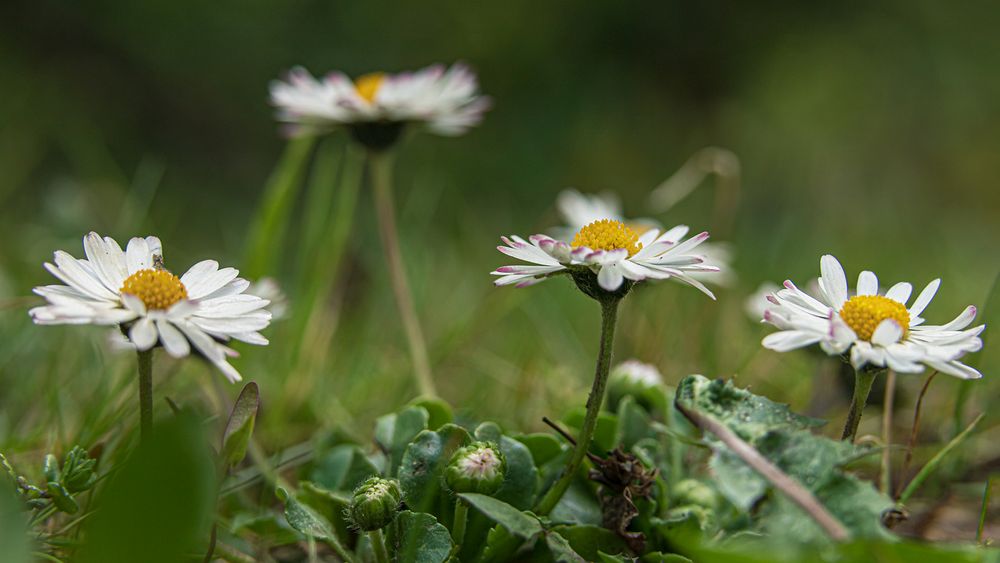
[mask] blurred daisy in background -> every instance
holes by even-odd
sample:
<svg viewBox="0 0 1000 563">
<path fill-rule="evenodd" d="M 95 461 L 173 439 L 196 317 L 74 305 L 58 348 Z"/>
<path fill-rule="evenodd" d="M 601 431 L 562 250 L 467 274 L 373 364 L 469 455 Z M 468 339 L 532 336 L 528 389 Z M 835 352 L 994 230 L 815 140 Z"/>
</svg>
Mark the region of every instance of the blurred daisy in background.
<svg viewBox="0 0 1000 563">
<path fill-rule="evenodd" d="M 921 315 L 936 293 L 940 284 L 939 278 L 928 284 L 907 308 L 913 287 L 907 282 L 897 283 L 880 295 L 877 276 L 868 270 L 859 275 L 855 294 L 851 294 L 844 270 L 838 260 L 829 254 L 821 258 L 821 276 L 815 297 L 799 289 L 790 281 L 785 281 L 784 288 L 768 296 L 769 305 L 763 313 L 763 319 L 781 330 L 764 338 L 763 346 L 781 352 L 817 344 L 830 355 L 848 354 L 852 365 L 858 370 L 866 366 L 891 369 L 901 373 L 923 372 L 925 366 L 962 379 L 979 379 L 983 374 L 959 361 L 966 353 L 978 351 L 983 345 L 979 336 L 986 325 L 968 328 L 976 316 L 976 307 L 969 306 L 950 322 L 943 325 L 925 325 Z"/>
<path fill-rule="evenodd" d="M 653 218 L 626 218 L 623 214 L 621 200 L 612 192 L 603 192 L 596 194 L 584 194 L 574 189 L 566 189 L 559 193 L 556 200 L 556 207 L 565 225 L 553 229 L 552 234 L 557 239 L 570 242 L 576 233 L 589 224 L 602 219 L 607 219 L 623 223 L 640 236 L 652 229 L 662 230 L 662 224 Z M 689 272 L 688 275 L 702 282 L 709 282 L 718 285 L 727 285 L 733 282 L 734 275 L 728 266 L 731 261 L 731 251 L 728 245 L 721 243 L 704 243 L 699 248 L 699 253 L 709 262 L 722 268 L 718 272 Z"/>
<path fill-rule="evenodd" d="M 652 228 L 640 234 L 621 221 L 610 219 L 603 219 L 590 223 L 579 230 L 570 243 L 539 234 L 529 238 L 530 242 L 516 236 L 502 237 L 504 245 L 497 247 L 502 253 L 531 264 L 502 266 L 491 273 L 499 277 L 494 283 L 499 286 L 514 284 L 518 287 L 533 285 L 553 275 L 567 273 L 593 272 L 600 287 L 607 292 L 617 292 L 626 280 L 634 282 L 650 279 L 675 279 L 695 287 L 714 299 L 714 294 L 700 282 L 692 277 L 692 273 L 718 272 L 720 268 L 707 262 L 706 257 L 693 251 L 710 236 L 703 232 L 682 242 L 689 229 L 685 226 L 675 227 L 661 234 L 658 229 Z"/>
<path fill-rule="evenodd" d="M 161 345 L 173 357 L 185 357 L 193 351 L 203 356 L 233 382 L 241 380 L 240 374 L 226 360 L 238 354 L 222 343 L 233 339 L 264 346 L 269 341 L 258 332 L 268 326 L 272 314 L 265 309 L 269 301 L 245 292 L 251 283 L 238 277 L 238 271 L 232 268 L 220 268 L 215 260 L 200 261 L 179 277 L 164 268 L 161 241 L 156 237 L 132 238 L 124 251 L 114 239 L 91 232 L 83 238 L 86 259 L 78 259 L 63 251 L 55 251 L 54 263 L 46 263 L 44 268 L 66 285 L 47 285 L 34 288 L 34 292 L 46 299 L 48 304 L 31 309 L 29 313 L 36 324 L 85 324 L 119 326 L 139 352 Z"/>
<path fill-rule="evenodd" d="M 340 126 L 348 126 L 357 139 L 371 148 L 384 148 L 392 144 L 406 124 L 417 124 L 436 134 L 450 136 L 460 135 L 479 123 L 491 103 L 489 98 L 479 95 L 477 77 L 466 65 L 458 63 L 446 69 L 444 65 L 433 65 L 414 72 L 389 73 L 377 72 L 363 75 L 353 80 L 340 71 L 332 71 L 319 80 L 302 67 L 292 69 L 285 80 L 277 80 L 271 83 L 271 102 L 278 110 L 278 120 L 293 125 L 293 132 L 322 132 Z"/>
</svg>

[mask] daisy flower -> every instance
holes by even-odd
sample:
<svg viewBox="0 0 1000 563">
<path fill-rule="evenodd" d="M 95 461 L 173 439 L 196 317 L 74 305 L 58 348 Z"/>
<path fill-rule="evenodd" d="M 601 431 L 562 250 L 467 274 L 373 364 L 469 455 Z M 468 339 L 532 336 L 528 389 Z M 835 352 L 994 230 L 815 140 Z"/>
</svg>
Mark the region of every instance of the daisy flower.
<svg viewBox="0 0 1000 563">
<path fill-rule="evenodd" d="M 555 238 L 568 242 L 572 241 L 574 235 L 587 225 L 600 219 L 609 219 L 621 222 L 640 235 L 652 229 L 662 229 L 662 224 L 653 218 L 628 218 L 623 215 L 622 205 L 618 197 L 609 191 L 598 194 L 584 194 L 574 189 L 565 189 L 557 196 L 556 207 L 565 225 L 554 229 L 552 233 Z M 727 266 L 731 260 L 731 252 L 727 245 L 720 243 L 703 243 L 699 249 L 699 254 L 705 257 L 708 262 L 720 266 L 721 270 L 717 272 L 690 272 L 688 275 L 702 282 L 712 282 L 718 285 L 725 285 L 733 281 L 731 271 Z"/>
<path fill-rule="evenodd" d="M 455 64 L 446 69 L 443 65 L 433 65 L 417 71 L 394 74 L 378 72 L 364 75 L 352 80 L 340 71 L 331 72 L 321 79 L 314 78 L 305 68 L 297 67 L 290 71 L 286 79 L 272 82 L 270 90 L 272 104 L 278 109 L 278 119 L 292 125 L 296 131 L 325 131 L 342 125 L 350 127 L 356 138 L 368 146 L 384 148 L 392 144 L 406 123 L 420 124 L 433 133 L 448 136 L 460 135 L 480 122 L 491 101 L 479 94 L 476 75 L 464 64 Z"/>
<path fill-rule="evenodd" d="M 855 293 L 851 293 L 844 270 L 838 260 L 829 254 L 820 260 L 821 272 L 818 291 L 815 297 L 799 289 L 790 281 L 784 281 L 784 288 L 768 296 L 769 306 L 764 312 L 763 319 L 781 330 L 764 338 L 763 345 L 770 349 L 782 352 L 818 343 L 827 354 L 847 354 L 856 370 L 868 366 L 876 368 L 890 368 L 899 373 L 915 373 L 923 371 L 925 366 L 962 379 L 977 379 L 983 377 L 979 371 L 958 361 L 967 353 L 978 351 L 983 346 L 979 336 L 986 325 L 968 328 L 976 316 L 976 307 L 970 305 L 952 321 L 943 325 L 925 325 L 921 315 L 938 290 L 940 280 L 936 279 L 928 284 L 908 307 L 912 289 L 911 283 L 899 282 L 880 295 L 877 276 L 869 271 L 863 271 L 859 276 Z"/>
<path fill-rule="evenodd" d="M 531 264 L 502 266 L 491 273 L 498 276 L 494 283 L 499 286 L 514 284 L 518 287 L 532 285 L 554 275 L 566 273 L 573 275 L 589 272 L 593 273 L 600 288 L 607 292 L 618 292 L 626 281 L 635 282 L 651 279 L 656 280 L 673 278 L 693 286 L 714 299 L 714 294 L 700 282 L 692 277 L 692 273 L 719 272 L 719 267 L 707 264 L 704 256 L 693 251 L 710 236 L 703 232 L 682 242 L 689 229 L 685 226 L 678 226 L 662 233 L 655 227 L 640 234 L 620 220 L 600 219 L 581 228 L 569 243 L 539 234 L 533 236 L 527 241 L 517 236 L 501 237 L 505 245 L 497 247 L 500 252 Z"/>
<path fill-rule="evenodd" d="M 161 241 L 156 237 L 132 238 L 124 251 L 114 239 L 91 232 L 82 239 L 86 259 L 78 259 L 63 251 L 55 251 L 54 263 L 45 263 L 45 268 L 65 285 L 38 286 L 33 291 L 47 300 L 47 304 L 30 310 L 30 315 L 36 324 L 86 324 L 119 326 L 138 351 L 147 351 L 160 344 L 172 357 L 184 357 L 195 351 L 213 364 L 232 382 L 241 380 L 240 374 L 226 360 L 237 353 L 222 343 L 233 339 L 263 346 L 269 342 L 258 332 L 269 324 L 272 314 L 264 309 L 270 301 L 243 292 L 250 286 L 249 281 L 239 278 L 236 268 L 220 268 L 215 260 L 200 261 L 179 277 L 163 268 Z"/>
</svg>

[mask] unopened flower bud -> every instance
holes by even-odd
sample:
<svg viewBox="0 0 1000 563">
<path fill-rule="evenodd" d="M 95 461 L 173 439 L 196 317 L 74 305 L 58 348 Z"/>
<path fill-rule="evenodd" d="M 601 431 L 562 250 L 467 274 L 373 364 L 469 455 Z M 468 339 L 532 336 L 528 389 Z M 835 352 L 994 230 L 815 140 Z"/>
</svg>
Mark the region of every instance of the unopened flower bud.
<svg viewBox="0 0 1000 563">
<path fill-rule="evenodd" d="M 496 444 L 489 442 L 476 442 L 459 449 L 453 455 L 445 472 L 446 485 L 455 493 L 479 493 L 488 495 L 497 491 L 503 483 L 506 469 L 506 459 Z"/>
<path fill-rule="evenodd" d="M 391 523 L 397 513 L 402 495 L 398 481 L 376 477 L 369 478 L 354 491 L 352 500 L 348 510 L 351 522 L 359 529 L 367 532 L 381 529 Z"/>
<path fill-rule="evenodd" d="M 638 403 L 648 408 L 656 406 L 647 404 L 646 397 L 649 391 L 663 386 L 663 377 L 655 366 L 635 360 L 629 360 L 619 364 L 613 368 L 609 377 L 608 388 L 608 408 L 613 411 L 617 409 L 618 403 L 626 396 L 633 396 Z"/>
<path fill-rule="evenodd" d="M 673 495 L 676 505 L 694 505 L 703 507 L 707 509 L 714 510 L 718 504 L 718 495 L 711 487 L 695 479 L 683 479 L 676 484 L 673 489 Z"/>
<path fill-rule="evenodd" d="M 67 455 L 63 464 L 62 473 L 62 482 L 70 493 L 76 493 L 84 491 L 92 487 L 96 482 L 97 477 L 95 472 L 96 460 L 89 457 L 88 452 L 79 446 L 74 446 Z"/>
</svg>

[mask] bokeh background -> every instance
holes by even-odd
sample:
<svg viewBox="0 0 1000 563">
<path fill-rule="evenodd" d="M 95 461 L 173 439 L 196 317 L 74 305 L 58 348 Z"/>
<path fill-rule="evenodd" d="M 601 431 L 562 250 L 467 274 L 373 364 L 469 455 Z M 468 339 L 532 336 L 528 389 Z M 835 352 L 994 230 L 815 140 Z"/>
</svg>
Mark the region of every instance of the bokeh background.
<svg viewBox="0 0 1000 563">
<path fill-rule="evenodd" d="M 931 322 L 947 322 L 967 304 L 980 305 L 984 320 L 1000 319 L 1000 302 L 984 308 L 1000 268 L 1000 108 L 1000 10 L 988 0 L 953 4 L 924 0 L 822 4 L 795 2 L 471 2 L 436 0 L 417 3 L 221 0 L 216 2 L 14 0 L 0 9 L 0 448 L 27 456 L 74 443 L 114 442 L 135 427 L 133 356 L 114 352 L 100 328 L 34 327 L 27 316 L 33 286 L 52 282 L 40 265 L 58 248 L 81 256 L 81 236 L 91 229 L 119 238 L 155 233 L 165 241 L 167 264 L 177 271 L 207 257 L 240 267 L 248 258 L 247 236 L 268 178 L 286 145 L 267 102 L 268 83 L 293 65 L 356 74 L 462 60 L 472 65 L 495 104 L 482 125 L 461 139 L 412 135 L 399 150 L 396 191 L 405 258 L 442 395 L 467 416 L 529 430 L 541 430 L 540 415 L 560 415 L 586 397 L 597 340 L 599 309 L 562 279 L 522 291 L 493 288 L 488 271 L 508 260 L 493 249 L 500 234 L 540 232 L 559 224 L 553 200 L 561 188 L 618 192 L 630 216 L 648 215 L 648 194 L 706 145 L 726 148 L 739 158 L 741 191 L 735 221 L 719 225 L 717 178 L 709 175 L 689 197 L 656 219 L 722 233 L 735 252 L 736 282 L 712 302 L 690 288 L 663 283 L 635 293 L 623 311 L 616 354 L 656 363 L 671 384 L 690 372 L 729 377 L 805 412 L 841 419 L 849 393 L 815 354 L 765 352 L 758 343 L 765 331 L 744 314 L 744 300 L 764 281 L 815 278 L 821 253 L 838 254 L 851 276 L 871 267 L 884 282 L 945 280 L 928 314 Z M 319 307 L 319 332 L 293 360 L 282 323 L 272 328 L 267 350 L 244 346 L 236 367 L 262 387 L 263 406 L 257 433 L 265 451 L 276 451 L 332 427 L 367 437 L 372 419 L 408 401 L 414 393 L 404 339 L 393 305 L 367 187 L 361 187 L 343 267 Z M 968 408 L 954 416 L 961 383 L 941 376 L 932 387 L 926 441 L 936 444 L 1000 397 L 1000 357 L 988 328 L 986 349 L 976 360 L 986 379 L 967 385 Z M 157 409 L 166 411 L 162 396 L 218 414 L 239 390 L 198 362 L 178 364 L 158 359 Z M 994 408 L 969 450 L 976 463 L 988 465 L 997 452 L 988 437 L 1000 418 Z M 294 304 L 306 263 L 284 260 L 273 271 Z M 900 378 L 898 425 L 906 430 L 921 377 Z M 304 188 L 280 245 L 290 257 L 301 247 Z M 341 133 L 325 141 L 327 149 L 350 159 Z M 861 431 L 878 432 L 876 404 Z M 329 258 L 321 246 L 309 258 L 318 266 Z"/>
</svg>

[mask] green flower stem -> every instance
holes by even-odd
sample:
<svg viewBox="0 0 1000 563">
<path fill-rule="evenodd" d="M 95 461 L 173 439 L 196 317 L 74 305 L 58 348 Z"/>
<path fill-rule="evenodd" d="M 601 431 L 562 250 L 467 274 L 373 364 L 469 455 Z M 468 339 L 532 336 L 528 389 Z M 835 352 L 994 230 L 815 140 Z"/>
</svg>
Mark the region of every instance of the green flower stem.
<svg viewBox="0 0 1000 563">
<path fill-rule="evenodd" d="M 153 349 L 138 352 L 139 390 L 140 416 L 140 422 L 141 438 L 144 442 L 148 440 L 151 435 L 153 416 L 153 385 L 152 378 L 153 372 L 152 363 Z"/>
<path fill-rule="evenodd" d="M 535 509 L 535 513 L 542 516 L 549 514 L 556 506 L 568 488 L 588 451 L 595 430 L 609 375 L 617 314 L 621 296 L 608 296 L 600 300 L 602 307 L 602 325 L 600 346 L 592 388 L 586 406 L 586 415 L 574 450 L 560 478 L 546 493 Z"/>
<path fill-rule="evenodd" d="M 842 440 L 854 441 L 864 409 L 874 381 L 878 375 L 885 372 L 885 368 L 880 368 L 872 369 L 863 367 L 855 370 L 855 381 L 853 398 L 847 418 L 842 436 Z"/>
<path fill-rule="evenodd" d="M 468 504 L 464 501 L 460 499 L 456 501 L 454 516 L 454 520 L 452 530 L 452 535 L 455 545 L 452 550 L 452 556 L 457 555 L 461 548 L 465 533 L 468 514 Z"/>
<path fill-rule="evenodd" d="M 389 563 L 389 559 L 385 544 L 384 537 L 381 529 L 377 529 L 372 531 L 368 532 L 369 538 L 371 542 L 375 558 L 376 563 Z"/>
<path fill-rule="evenodd" d="M 380 232 L 386 256 L 388 269 L 396 300 L 398 310 L 407 338 L 415 375 L 420 393 L 424 395 L 436 396 L 436 391 L 433 383 L 428 356 L 424 339 L 408 284 L 399 246 L 398 236 L 392 192 L 392 160 L 391 153 L 384 151 L 369 151 L 368 156 Z"/>
</svg>

